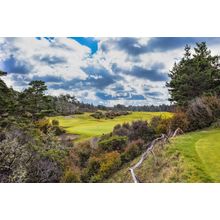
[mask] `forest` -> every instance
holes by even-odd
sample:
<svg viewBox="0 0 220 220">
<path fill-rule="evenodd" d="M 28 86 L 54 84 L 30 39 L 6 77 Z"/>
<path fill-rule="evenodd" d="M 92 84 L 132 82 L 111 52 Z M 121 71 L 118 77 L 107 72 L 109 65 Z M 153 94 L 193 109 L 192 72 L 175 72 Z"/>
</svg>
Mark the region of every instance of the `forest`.
<svg viewBox="0 0 220 220">
<path fill-rule="evenodd" d="M 169 79 L 166 84 L 170 97 L 170 105 L 155 105 L 126 106 L 122 104 L 118 104 L 111 107 L 80 102 L 76 97 L 68 94 L 56 96 L 47 95 L 47 86 L 45 82 L 40 80 L 31 81 L 26 89 L 19 91 L 7 86 L 3 79 L 0 79 L 0 183 L 73 183 L 80 182 L 85 183 L 108 182 L 220 182 L 218 172 L 220 153 L 220 146 L 218 141 L 220 137 L 220 67 L 219 56 L 213 56 L 204 41 L 196 44 L 195 48 L 185 45 L 184 54 L 180 61 L 175 63 L 169 73 Z M 10 74 L 0 70 L 0 77 Z"/>
</svg>

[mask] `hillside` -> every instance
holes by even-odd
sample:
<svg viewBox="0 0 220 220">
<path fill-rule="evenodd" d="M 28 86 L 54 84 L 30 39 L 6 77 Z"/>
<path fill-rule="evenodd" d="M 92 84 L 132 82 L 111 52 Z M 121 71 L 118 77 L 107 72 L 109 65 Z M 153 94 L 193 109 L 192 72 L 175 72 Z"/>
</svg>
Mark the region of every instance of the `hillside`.
<svg viewBox="0 0 220 220">
<path fill-rule="evenodd" d="M 113 119 L 96 119 L 90 116 L 91 113 L 87 113 L 74 115 L 70 116 L 63 116 L 51 117 L 51 120 L 55 119 L 59 121 L 59 125 L 64 128 L 67 132 L 67 133 L 80 135 L 80 140 L 86 139 L 92 137 L 99 136 L 103 134 L 110 133 L 113 129 L 115 125 L 133 121 L 138 120 L 145 120 L 149 121 L 152 117 L 161 115 L 164 118 L 171 117 L 172 114 L 168 112 L 132 112 L 131 114 L 123 116 L 119 116 Z"/>
<path fill-rule="evenodd" d="M 220 182 L 220 176 L 219 172 L 220 168 L 220 129 L 206 129 L 204 130 L 198 131 L 185 134 L 172 139 L 170 144 L 168 144 L 161 150 L 161 146 L 157 146 L 154 151 L 157 159 L 156 164 L 151 154 L 144 162 L 140 168 L 135 171 L 141 182 Z M 119 171 L 110 177 L 106 182 L 132 182 L 131 176 L 129 171 L 129 167 L 134 164 L 139 160 L 139 157 L 134 160 L 125 166 Z"/>
</svg>

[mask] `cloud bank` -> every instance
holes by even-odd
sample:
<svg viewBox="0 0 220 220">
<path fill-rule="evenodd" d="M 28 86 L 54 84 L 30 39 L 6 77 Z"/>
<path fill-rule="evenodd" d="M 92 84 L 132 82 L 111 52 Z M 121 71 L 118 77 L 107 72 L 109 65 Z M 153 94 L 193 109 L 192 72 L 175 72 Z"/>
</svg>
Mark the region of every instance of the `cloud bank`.
<svg viewBox="0 0 220 220">
<path fill-rule="evenodd" d="M 168 73 L 175 61 L 179 60 L 183 53 L 183 49 L 186 44 L 194 46 L 196 42 L 206 41 L 215 54 L 220 52 L 220 38 L 76 38 L 0 38 L 0 68 L 9 73 L 4 79 L 8 85 L 13 87 L 18 90 L 23 90 L 31 80 L 44 80 L 48 87 L 48 93 L 54 95 L 69 93 L 74 95 L 80 100 L 89 103 L 111 105 L 119 104 L 132 105 L 151 105 L 168 104 L 168 92 L 165 83 L 169 80 Z"/>
</svg>

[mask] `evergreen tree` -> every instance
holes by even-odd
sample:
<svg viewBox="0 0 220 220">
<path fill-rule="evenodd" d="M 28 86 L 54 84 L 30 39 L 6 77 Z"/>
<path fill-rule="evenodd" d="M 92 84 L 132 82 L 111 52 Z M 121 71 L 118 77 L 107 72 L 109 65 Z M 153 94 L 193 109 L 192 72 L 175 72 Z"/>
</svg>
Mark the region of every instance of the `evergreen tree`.
<svg viewBox="0 0 220 220">
<path fill-rule="evenodd" d="M 12 89 L 7 87 L 7 86 L 4 81 L 0 79 L 0 114 L 11 113 L 15 111 L 16 105 L 17 104 L 16 97 L 16 92 Z M 6 72 L 0 71 L 0 77 L 2 76 L 6 76 L 7 74 Z"/>
<path fill-rule="evenodd" d="M 186 44 L 185 52 L 183 57 L 179 63 L 175 63 L 173 68 L 170 72 L 169 76 L 172 80 L 166 84 L 169 90 L 171 96 L 170 101 L 177 103 L 179 105 L 184 105 L 194 98 L 203 95 L 220 95 L 220 71 L 219 56 L 212 56 L 210 51 L 207 47 L 205 42 L 197 43 L 192 55 L 190 47 Z"/>
<path fill-rule="evenodd" d="M 47 90 L 47 85 L 46 87 L 45 82 L 36 80 L 29 83 L 29 87 L 22 92 L 19 96 L 20 106 L 20 111 L 24 113 L 31 113 L 33 117 L 33 119 L 37 119 L 49 114 L 50 113 L 52 112 L 52 108 L 51 105 L 52 105 L 50 97 L 45 95 L 45 91 Z"/>
</svg>

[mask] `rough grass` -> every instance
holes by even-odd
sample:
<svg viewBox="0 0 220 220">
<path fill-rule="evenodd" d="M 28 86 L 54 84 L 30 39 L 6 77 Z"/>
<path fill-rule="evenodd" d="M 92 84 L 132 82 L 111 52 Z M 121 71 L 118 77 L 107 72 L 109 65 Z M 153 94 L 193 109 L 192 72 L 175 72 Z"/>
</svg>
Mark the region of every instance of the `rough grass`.
<svg viewBox="0 0 220 220">
<path fill-rule="evenodd" d="M 96 119 L 90 116 L 91 113 L 86 113 L 77 115 L 69 116 L 64 117 L 66 116 L 51 117 L 51 120 L 54 119 L 58 120 L 60 124 L 67 132 L 68 133 L 80 135 L 79 141 L 80 140 L 84 140 L 89 138 L 98 136 L 111 132 L 115 125 L 133 121 L 136 120 L 148 120 L 148 121 L 154 116 L 170 117 L 172 116 L 172 114 L 167 112 L 132 112 L 131 114 L 123 116 L 120 116 L 113 119 Z"/>
<path fill-rule="evenodd" d="M 140 168 L 136 170 L 136 173 L 142 182 L 182 182 L 180 183 L 189 182 L 220 182 L 220 129 L 209 129 L 201 131 L 188 133 L 189 134 L 182 135 L 172 139 L 170 144 L 168 144 L 162 149 L 159 145 L 155 148 L 154 152 L 158 161 L 154 161 L 154 160 L 151 154 L 147 160 L 146 159 Z M 125 165 L 121 170 L 117 172 L 108 179 L 107 182 L 132 182 L 130 174 L 128 170 L 129 167 L 137 162 L 139 158 L 137 158 L 129 164 Z"/>
</svg>

